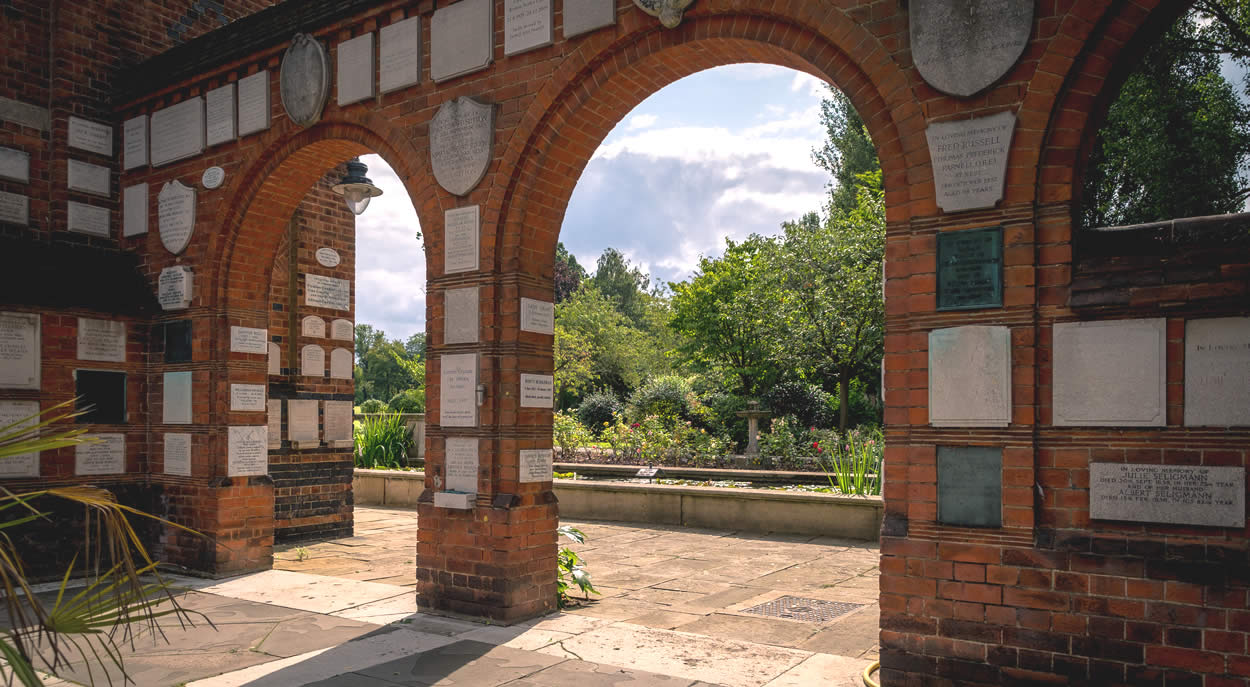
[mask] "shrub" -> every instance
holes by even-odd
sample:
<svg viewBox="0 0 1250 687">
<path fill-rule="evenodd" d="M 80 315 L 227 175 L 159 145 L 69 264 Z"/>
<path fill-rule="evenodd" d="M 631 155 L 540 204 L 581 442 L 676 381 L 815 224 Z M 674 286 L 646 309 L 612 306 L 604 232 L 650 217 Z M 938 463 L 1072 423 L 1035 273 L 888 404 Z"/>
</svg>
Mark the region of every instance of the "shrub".
<svg viewBox="0 0 1250 687">
<path fill-rule="evenodd" d="M 857 379 L 853 379 L 848 390 L 848 427 L 871 426 L 880 426 L 882 418 L 882 408 L 877 400 L 868 396 L 863 382 Z M 840 413 L 840 402 L 837 394 L 828 394 L 828 406 L 831 419 L 831 426 L 837 426 Z"/>
<path fill-rule="evenodd" d="M 773 412 L 775 416 L 792 416 L 802 428 L 814 427 L 823 428 L 834 426 L 837 422 L 837 415 L 833 412 L 837 406 L 836 398 L 814 385 L 798 382 L 784 382 L 774 386 L 763 394 L 763 405 Z"/>
<path fill-rule="evenodd" d="M 396 468 L 407 466 L 407 454 L 414 446 L 412 434 L 400 414 L 389 414 L 369 415 L 361 423 L 354 437 L 354 456 L 356 468 Z"/>
<path fill-rule="evenodd" d="M 761 452 L 761 459 L 771 459 L 789 466 L 794 465 L 797 461 L 800 438 L 792 420 L 785 417 L 778 417 L 771 420 L 769 432 L 760 434 L 759 440 Z M 766 464 L 771 461 L 765 460 Z"/>
<path fill-rule="evenodd" d="M 567 460 L 575 456 L 577 448 L 589 444 L 592 439 L 591 433 L 578 421 L 574 414 L 568 411 L 559 411 L 553 415 L 553 442 L 560 447 L 562 459 Z"/>
<path fill-rule="evenodd" d="M 388 405 L 383 401 L 379 399 L 368 399 L 360 404 L 360 412 L 366 414 L 385 413 L 389 411 Z"/>
<path fill-rule="evenodd" d="M 576 411 L 576 416 L 580 423 L 589 429 L 597 436 L 601 436 L 605 427 L 611 424 L 615 416 L 623 411 L 623 404 L 615 395 L 607 391 L 599 391 L 585 397 Z"/>
<path fill-rule="evenodd" d="M 705 395 L 702 400 L 702 405 L 706 412 L 704 428 L 718 437 L 732 442 L 731 449 L 735 447 L 745 447 L 748 440 L 747 432 L 748 424 L 746 419 L 735 416 L 736 412 L 746 409 L 746 398 L 722 391 L 714 391 Z"/>
<path fill-rule="evenodd" d="M 401 392 L 392 397 L 387 404 L 391 411 L 399 413 L 425 413 L 425 393 L 424 389 L 411 388 Z"/>
</svg>

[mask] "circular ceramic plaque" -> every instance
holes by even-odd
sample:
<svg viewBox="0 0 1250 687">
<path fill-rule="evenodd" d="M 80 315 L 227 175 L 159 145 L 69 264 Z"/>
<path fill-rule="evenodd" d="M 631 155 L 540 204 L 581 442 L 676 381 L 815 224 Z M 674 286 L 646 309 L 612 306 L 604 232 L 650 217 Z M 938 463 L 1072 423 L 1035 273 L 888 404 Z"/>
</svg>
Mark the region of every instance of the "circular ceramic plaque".
<svg viewBox="0 0 1250 687">
<path fill-rule="evenodd" d="M 215 166 L 205 170 L 202 176 L 202 180 L 203 186 L 207 189 L 215 189 L 220 187 L 224 181 L 225 173 L 221 167 Z"/>
<path fill-rule="evenodd" d="M 339 253 L 332 248 L 324 247 L 317 250 L 315 255 L 319 264 L 326 267 L 335 267 L 339 265 L 341 261 Z"/>
</svg>

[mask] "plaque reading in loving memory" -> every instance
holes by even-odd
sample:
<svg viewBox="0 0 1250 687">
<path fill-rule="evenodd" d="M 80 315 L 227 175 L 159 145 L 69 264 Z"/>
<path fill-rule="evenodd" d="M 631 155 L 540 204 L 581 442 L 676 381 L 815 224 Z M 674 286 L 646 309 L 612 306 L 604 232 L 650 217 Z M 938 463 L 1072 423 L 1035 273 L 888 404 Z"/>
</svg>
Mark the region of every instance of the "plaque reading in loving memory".
<svg viewBox="0 0 1250 687">
<path fill-rule="evenodd" d="M 485 68 L 492 60 L 494 31 L 493 24 L 494 10 L 492 0 L 464 0 L 435 10 L 431 20 L 430 72 L 433 81 L 441 82 Z"/>
<path fill-rule="evenodd" d="M 297 443 L 320 443 L 319 423 L 319 400 L 292 399 L 287 401 L 288 419 L 288 440 Z"/>
<path fill-rule="evenodd" d="M 267 443 L 270 450 L 280 449 L 282 438 L 281 426 L 282 418 L 282 399 L 270 399 L 267 403 Z"/>
<path fill-rule="evenodd" d="M 552 0 L 505 0 L 504 5 L 505 40 L 504 45 L 505 55 L 513 55 L 552 44 L 553 38 L 554 13 Z"/>
<path fill-rule="evenodd" d="M 937 238 L 938 272 L 937 281 L 937 310 L 961 310 L 1002 307 L 1002 227 L 938 233 Z"/>
<path fill-rule="evenodd" d="M 233 426 L 228 428 L 228 457 L 227 476 L 266 475 L 268 470 L 267 426 Z"/>
<path fill-rule="evenodd" d="M 21 427 L 34 427 L 39 421 L 40 405 L 38 401 L 22 401 L 0 400 L 0 428 L 22 421 Z M 0 478 L 29 477 L 40 477 L 40 467 L 39 452 L 31 452 L 0 458 Z"/>
<path fill-rule="evenodd" d="M 331 338 L 335 340 L 354 341 L 354 328 L 351 321 L 343 319 L 336 319 L 332 321 L 330 328 L 331 334 Z"/>
<path fill-rule="evenodd" d="M 330 375 L 331 379 L 353 379 L 353 358 L 352 354 L 349 350 L 342 348 L 336 348 L 331 351 L 330 360 Z"/>
<path fill-rule="evenodd" d="M 119 321 L 91 319 L 79 317 L 78 321 L 77 338 L 77 359 L 82 360 L 117 362 L 126 362 L 126 323 Z"/>
<path fill-rule="evenodd" d="M 145 114 L 126 120 L 123 125 L 123 170 L 129 170 L 148 165 L 148 154 L 149 142 L 148 138 L 149 126 L 149 116 Z"/>
<path fill-rule="evenodd" d="M 350 287 L 350 281 L 311 274 L 305 274 L 305 304 L 309 306 L 340 310 L 351 310 Z"/>
<path fill-rule="evenodd" d="M 325 338 L 326 332 L 326 326 L 325 322 L 322 318 L 311 315 L 303 318 L 301 322 L 301 335 L 305 337 L 316 338 Z"/>
<path fill-rule="evenodd" d="M 370 32 L 339 43 L 337 49 L 337 102 L 340 107 L 373 97 L 375 78 L 374 51 L 374 34 Z"/>
<path fill-rule="evenodd" d="M 230 410 L 246 412 L 264 412 L 266 408 L 266 386 L 259 384 L 230 384 Z"/>
<path fill-rule="evenodd" d="M 189 371 L 179 371 L 163 373 L 162 424 L 188 424 L 192 423 L 193 373 Z"/>
<path fill-rule="evenodd" d="M 946 213 L 994 207 L 1003 196 L 1007 162 L 1016 118 L 1014 113 L 1005 112 L 975 119 L 930 124 L 926 130 L 933 171 L 937 204 Z"/>
<path fill-rule="evenodd" d="M 548 375 L 520 374 L 521 397 L 520 402 L 521 407 L 550 408 L 554 406 L 553 376 Z"/>
<path fill-rule="evenodd" d="M 325 356 L 324 349 L 316 345 L 306 345 L 301 350 L 301 375 L 322 378 L 325 373 Z"/>
<path fill-rule="evenodd" d="M 524 449 L 519 451 L 519 468 L 520 482 L 524 483 L 552 481 L 553 477 L 553 458 L 551 449 Z"/>
<path fill-rule="evenodd" d="M 1185 354 L 1185 390 L 1184 421 L 1187 426 L 1250 426 L 1250 316 L 1191 320 L 1186 323 Z"/>
<path fill-rule="evenodd" d="M 125 438 L 123 434 L 118 433 L 94 434 L 86 435 L 96 441 L 76 445 L 75 476 L 117 474 L 125 472 Z"/>
<path fill-rule="evenodd" d="M 479 338 L 479 293 L 478 286 L 460 289 L 449 289 L 444 292 L 444 344 L 476 343 Z"/>
<path fill-rule="evenodd" d="M 443 355 L 440 360 L 440 425 L 444 427 L 473 427 L 477 425 L 476 391 L 478 375 L 478 354 L 469 354 Z"/>
<path fill-rule="evenodd" d="M 563 31 L 566 38 L 586 33 L 607 26 L 613 25 L 616 20 L 616 5 L 615 0 L 563 0 Z"/>
<path fill-rule="evenodd" d="M 72 159 L 68 159 L 67 164 L 67 185 L 68 189 L 106 197 L 110 197 L 110 170 L 106 167 Z"/>
<path fill-rule="evenodd" d="M 477 205 L 445 211 L 445 230 L 444 235 L 445 251 L 444 274 L 479 270 L 480 209 Z"/>
<path fill-rule="evenodd" d="M 24 195 L 0 191 L 0 221 L 24 226 L 29 224 L 29 198 Z"/>
<path fill-rule="evenodd" d="M 1245 467 L 1107 463 L 1090 463 L 1090 519 L 1113 520 L 1236 528 L 1245 528 Z"/>
<path fill-rule="evenodd" d="M 68 123 L 68 132 L 67 142 L 70 147 L 88 151 L 109 157 L 113 156 L 112 133 L 112 127 L 70 115 Z"/>
<path fill-rule="evenodd" d="M 67 218 L 68 216 L 67 228 L 73 232 L 108 238 L 110 234 L 110 212 L 108 208 L 94 206 L 69 200 Z"/>
<path fill-rule="evenodd" d="M 172 266 L 163 269 L 160 274 L 158 284 L 158 301 L 164 310 L 183 309 L 190 307 L 193 298 L 193 274 L 190 267 L 182 266 Z"/>
<path fill-rule="evenodd" d="M 550 335 L 554 335 L 554 303 L 525 298 L 521 298 L 520 313 L 520 327 L 522 331 L 526 331 Z"/>
<path fill-rule="evenodd" d="M 164 474 L 191 477 L 191 451 L 192 435 L 188 433 L 166 433 L 163 438 L 164 448 Z"/>
<path fill-rule="evenodd" d="M 268 340 L 267 329 L 236 326 L 231 326 L 230 352 L 257 354 L 266 354 L 268 350 L 267 346 Z"/>
<path fill-rule="evenodd" d="M 156 167 L 203 153 L 205 146 L 205 116 L 204 97 L 195 96 L 187 100 L 155 112 L 151 116 L 150 148 L 151 164 Z"/>
<path fill-rule="evenodd" d="M 127 237 L 145 234 L 148 232 L 148 183 L 141 183 L 126 187 L 123 191 L 123 236 Z"/>
<path fill-rule="evenodd" d="M 235 140 L 236 123 L 235 84 L 231 83 L 206 92 L 206 146 L 211 146 Z"/>
<path fill-rule="evenodd" d="M 1166 319 L 1151 319 L 1056 323 L 1053 329 L 1053 424 L 1057 426 L 1164 426 L 1166 422 Z"/>
<path fill-rule="evenodd" d="M 30 158 L 29 153 L 8 147 L 0 147 L 0 178 L 25 183 L 29 183 L 29 164 Z"/>
<path fill-rule="evenodd" d="M 445 490 L 472 493 L 477 493 L 477 484 L 479 461 L 478 438 L 448 437 L 445 441 Z"/>
<path fill-rule="evenodd" d="M 937 446 L 938 519 L 942 524 L 971 527 L 1002 527 L 1002 449 L 997 447 Z"/>
<path fill-rule="evenodd" d="M 414 16 L 379 29 L 380 53 L 380 89 L 383 94 L 419 83 L 421 70 L 420 27 L 420 16 Z"/>
<path fill-rule="evenodd" d="M 266 130 L 270 127 L 270 91 L 269 74 L 267 70 L 263 70 L 252 75 L 240 79 L 238 83 L 238 128 L 240 137 Z"/>
<path fill-rule="evenodd" d="M 325 424 L 324 435 L 325 442 L 331 444 L 352 442 L 353 418 L 353 401 L 324 401 Z"/>
<path fill-rule="evenodd" d="M 38 390 L 40 386 L 40 315 L 28 313 L 0 312 L 0 388 Z"/>
</svg>

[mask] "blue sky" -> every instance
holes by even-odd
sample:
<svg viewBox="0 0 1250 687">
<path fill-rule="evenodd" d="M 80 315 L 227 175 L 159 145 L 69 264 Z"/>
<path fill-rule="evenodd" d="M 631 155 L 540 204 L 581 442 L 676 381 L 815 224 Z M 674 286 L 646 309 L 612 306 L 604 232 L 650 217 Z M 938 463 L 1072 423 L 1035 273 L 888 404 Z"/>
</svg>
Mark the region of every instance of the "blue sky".
<svg viewBox="0 0 1250 687">
<path fill-rule="evenodd" d="M 821 208 L 830 176 L 811 161 L 811 150 L 823 143 L 824 133 L 819 121 L 819 103 L 827 87 L 814 77 L 786 68 L 752 63 L 711 69 L 680 80 L 647 98 L 613 129 L 588 164 L 569 202 L 560 239 L 589 271 L 605 248 L 615 247 L 661 282 L 688 279 L 700 255 L 719 256 L 726 238 L 739 240 L 753 233 L 776 234 L 782 222 Z M 361 158 L 370 167 L 369 176 L 384 192 L 357 221 L 356 321 L 384 330 L 390 338 L 403 338 L 424 329 L 425 264 L 414 210 L 396 176 L 377 155 Z"/>
</svg>

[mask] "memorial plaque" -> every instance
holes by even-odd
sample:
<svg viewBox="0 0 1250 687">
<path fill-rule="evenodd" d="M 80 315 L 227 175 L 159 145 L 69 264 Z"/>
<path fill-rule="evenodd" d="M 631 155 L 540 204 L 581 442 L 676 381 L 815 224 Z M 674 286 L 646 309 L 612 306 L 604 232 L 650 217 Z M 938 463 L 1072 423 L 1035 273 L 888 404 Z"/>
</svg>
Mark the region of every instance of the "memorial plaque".
<svg viewBox="0 0 1250 687">
<path fill-rule="evenodd" d="M 29 198 L 24 195 L 0 191 L 0 221 L 25 226 L 29 224 Z"/>
<path fill-rule="evenodd" d="M 148 233 L 149 208 L 148 203 L 148 183 L 141 183 L 127 187 L 123 191 L 123 236 L 127 237 L 140 235 Z"/>
<path fill-rule="evenodd" d="M 939 427 L 1007 427 L 1011 420 L 1011 340 L 1009 328 L 1000 326 L 967 326 L 934 330 L 929 333 L 929 417 L 931 425 Z"/>
<path fill-rule="evenodd" d="M 238 128 L 240 137 L 267 130 L 270 126 L 271 107 L 270 102 L 270 82 L 268 70 L 264 70 L 238 80 Z"/>
<path fill-rule="evenodd" d="M 444 427 L 473 427 L 477 425 L 477 414 L 476 391 L 478 375 L 478 354 L 442 355 L 440 361 L 440 425 Z"/>
<path fill-rule="evenodd" d="M 340 310 L 351 310 L 350 281 L 311 274 L 305 274 L 305 304 L 309 306 Z"/>
<path fill-rule="evenodd" d="M 93 206 L 73 201 L 68 201 L 68 219 L 67 228 L 71 231 L 106 238 L 110 236 L 110 210 L 106 208 Z"/>
<path fill-rule="evenodd" d="M 354 341 L 354 327 L 351 321 L 343 319 L 336 319 L 331 322 L 330 330 L 332 339 L 337 340 Z"/>
<path fill-rule="evenodd" d="M 1245 467 L 1230 467 L 1110 463 L 1090 463 L 1090 518 L 1096 520 L 1113 520 L 1236 528 L 1245 528 Z"/>
<path fill-rule="evenodd" d="M 1250 317 L 1223 318 L 1191 320 L 1186 323 L 1185 358 L 1185 388 L 1184 421 L 1187 426 L 1250 426 Z"/>
<path fill-rule="evenodd" d="M 445 441 L 445 490 L 477 494 L 479 459 L 479 443 L 477 438 L 448 437 Z"/>
<path fill-rule="evenodd" d="M 117 362 L 126 362 L 126 326 L 124 322 L 118 321 L 92 319 L 79 317 L 77 332 L 77 359 L 82 360 Z"/>
<path fill-rule="evenodd" d="M 329 93 L 330 69 L 329 58 L 323 45 L 311 35 L 301 33 L 295 35 L 282 60 L 280 71 L 280 95 L 285 110 L 293 122 L 300 126 L 310 126 L 319 120 Z"/>
<path fill-rule="evenodd" d="M 479 339 L 479 287 L 444 290 L 444 344 L 476 343 Z"/>
<path fill-rule="evenodd" d="M 0 400 L 0 428 L 25 420 L 21 427 L 32 427 L 39 423 L 40 402 L 36 401 L 22 401 Z M 40 477 L 40 452 L 29 452 L 0 458 L 0 478 L 29 477 Z"/>
<path fill-rule="evenodd" d="M 519 451 L 519 481 L 523 483 L 536 482 L 547 482 L 553 480 L 553 458 L 551 449 L 524 449 Z"/>
<path fill-rule="evenodd" d="M 324 437 L 326 443 L 336 447 L 351 446 L 353 441 L 353 401 L 324 401 L 325 424 Z"/>
<path fill-rule="evenodd" d="M 281 375 L 281 350 L 277 343 L 270 342 L 267 344 L 268 352 L 268 366 L 267 370 L 269 375 Z"/>
<path fill-rule="evenodd" d="M 0 147 L 0 178 L 25 183 L 29 183 L 29 166 L 30 158 L 29 154 L 21 150 L 5 147 Z"/>
<path fill-rule="evenodd" d="M 319 401 L 313 400 L 292 399 L 287 401 L 288 423 L 288 432 L 287 439 L 294 443 L 313 444 L 320 444 L 319 421 Z"/>
<path fill-rule="evenodd" d="M 192 473 L 191 464 L 191 455 L 192 435 L 187 433 L 166 433 L 163 438 L 164 448 L 164 474 L 190 477 Z"/>
<path fill-rule="evenodd" d="M 268 354 L 268 329 L 236 326 L 231 326 L 230 352 L 257 354 Z"/>
<path fill-rule="evenodd" d="M 186 249 L 195 226 L 196 216 L 196 189 L 183 185 L 178 179 L 165 183 L 158 195 L 158 226 L 162 245 L 173 254 L 178 255 Z"/>
<path fill-rule="evenodd" d="M 225 175 L 224 169 L 218 166 L 214 166 L 205 170 L 201 176 L 201 182 L 205 189 L 211 190 L 219 188 L 224 181 Z"/>
<path fill-rule="evenodd" d="M 483 69 L 491 63 L 493 55 L 493 2 L 489 0 L 463 0 L 435 10 L 431 22 L 430 70 L 432 81 L 440 82 Z"/>
<path fill-rule="evenodd" d="M 75 418 L 78 423 L 114 424 L 125 424 L 128 419 L 126 407 L 127 386 L 125 372 L 101 370 L 80 370 L 74 370 L 76 405 L 76 410 L 87 411 Z"/>
<path fill-rule="evenodd" d="M 234 141 L 236 137 L 236 121 L 235 84 L 231 83 L 206 92 L 206 146 L 211 146 Z"/>
<path fill-rule="evenodd" d="M 991 85 L 1010 70 L 1024 51 L 1033 29 L 1034 0 L 912 0 L 908 6 L 912 58 L 921 77 L 938 91 L 960 97 L 970 96 Z"/>
<path fill-rule="evenodd" d="M 337 47 L 337 102 L 340 107 L 371 98 L 374 94 L 375 75 L 374 52 L 374 34 L 370 32 L 339 43 Z"/>
<path fill-rule="evenodd" d="M 967 120 L 929 124 L 926 131 L 933 172 L 937 204 L 947 213 L 994 207 L 1003 196 L 1007 163 L 1016 117 L 1012 112 L 1003 113 Z"/>
<path fill-rule="evenodd" d="M 336 267 L 340 264 L 341 260 L 339 253 L 332 248 L 324 247 L 317 250 L 315 254 L 315 258 L 320 265 L 331 268 Z"/>
<path fill-rule="evenodd" d="M 8 121 L 44 132 L 51 130 L 51 118 L 48 109 L 9 98 L 0 96 L 0 120 Z"/>
<path fill-rule="evenodd" d="M 353 355 L 348 349 L 340 348 L 336 348 L 331 351 L 330 362 L 330 377 L 333 379 L 345 379 L 349 380 L 353 379 Z"/>
<path fill-rule="evenodd" d="M 78 444 L 75 449 L 75 476 L 116 474 L 125 473 L 125 435 L 118 433 L 92 433 L 87 436 L 99 440 L 89 443 Z"/>
<path fill-rule="evenodd" d="M 266 412 L 266 386 L 261 384 L 230 384 L 230 410 L 244 412 Z"/>
<path fill-rule="evenodd" d="M 1053 424 L 1057 426 L 1166 426 L 1166 320 L 1153 319 L 1058 323 L 1053 328 Z"/>
<path fill-rule="evenodd" d="M 521 407 L 552 408 L 554 404 L 553 385 L 554 379 L 552 375 L 523 374 L 520 377 L 521 396 L 520 403 Z"/>
<path fill-rule="evenodd" d="M 228 430 L 228 458 L 227 475 L 231 477 L 237 476 L 268 475 L 268 447 L 266 426 L 230 426 Z"/>
<path fill-rule="evenodd" d="M 72 159 L 68 159 L 67 164 L 67 185 L 69 189 L 106 197 L 111 196 L 110 173 L 109 168 Z"/>
<path fill-rule="evenodd" d="M 646 13 L 659 19 L 662 26 L 669 29 L 676 28 L 682 20 L 684 12 L 695 0 L 634 0 L 634 4 Z"/>
<path fill-rule="evenodd" d="M 123 125 L 123 170 L 129 170 L 148 165 L 148 158 L 149 142 L 148 138 L 149 128 L 149 116 L 145 114 L 126 120 Z"/>
<path fill-rule="evenodd" d="M 162 418 L 162 424 L 192 424 L 193 392 L 193 373 L 189 371 L 179 371 L 177 372 L 164 372 L 163 377 Z"/>
<path fill-rule="evenodd" d="M 316 345 L 305 345 L 301 350 L 301 375 L 323 378 L 325 374 L 325 356 L 324 349 Z"/>
<path fill-rule="evenodd" d="M 325 338 L 326 334 L 326 323 L 322 318 L 310 315 L 303 318 L 301 325 L 301 335 L 305 337 L 320 338 Z"/>
<path fill-rule="evenodd" d="M 480 207 L 476 205 L 445 211 L 444 252 L 444 274 L 470 271 L 477 271 L 479 267 Z"/>
<path fill-rule="evenodd" d="M 483 178 L 489 166 L 493 151 L 494 117 L 495 110 L 494 105 L 463 96 L 444 103 L 439 109 L 429 126 L 431 169 L 435 178 L 444 189 L 457 196 L 467 195 Z"/>
<path fill-rule="evenodd" d="M 513 55 L 549 45 L 553 42 L 554 13 L 552 0 L 504 0 L 504 49 L 505 55 Z"/>
<path fill-rule="evenodd" d="M 550 335 L 554 334 L 554 303 L 525 298 L 521 298 L 520 313 L 520 326 L 522 331 L 526 331 Z"/>
<path fill-rule="evenodd" d="M 70 115 L 68 123 L 68 131 L 67 142 L 70 147 L 84 150 L 110 157 L 113 155 L 112 128 L 107 125 L 97 123 Z"/>
<path fill-rule="evenodd" d="M 190 362 L 192 358 L 192 322 L 188 320 L 169 321 L 163 325 L 164 353 L 164 363 L 173 363 Z"/>
<path fill-rule="evenodd" d="M 434 493 L 434 506 L 438 508 L 442 508 L 462 510 L 470 510 L 475 506 L 476 494 L 470 493 L 438 491 Z"/>
<path fill-rule="evenodd" d="M 938 520 L 941 524 L 971 527 L 1002 527 L 1002 449 L 997 447 L 937 446 Z"/>
<path fill-rule="evenodd" d="M 380 89 L 383 94 L 419 83 L 421 70 L 420 27 L 420 16 L 414 16 L 379 29 L 380 53 Z"/>
<path fill-rule="evenodd" d="M 187 100 L 155 112 L 151 115 L 150 128 L 150 158 L 152 166 L 159 166 L 203 153 L 205 148 L 205 105 L 203 96 L 195 96 Z"/>
<path fill-rule="evenodd" d="M 0 312 L 0 388 L 15 389 L 40 389 L 41 350 L 40 345 L 40 315 L 28 313 Z"/>
<path fill-rule="evenodd" d="M 190 267 L 182 266 L 172 266 L 163 269 L 160 274 L 158 285 L 158 301 L 164 310 L 184 309 L 190 306 L 193 299 L 193 274 Z"/>
<path fill-rule="evenodd" d="M 563 31 L 566 38 L 575 36 L 615 24 L 616 20 L 616 13 L 615 0 L 563 0 Z"/>
<path fill-rule="evenodd" d="M 274 450 L 281 449 L 282 435 L 281 427 L 282 419 L 282 399 L 270 399 L 267 403 L 267 442 L 269 450 Z"/>
</svg>

